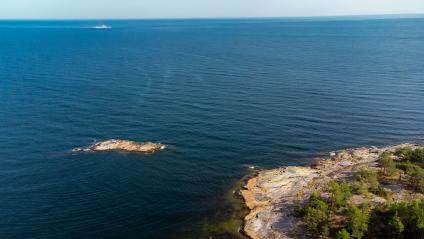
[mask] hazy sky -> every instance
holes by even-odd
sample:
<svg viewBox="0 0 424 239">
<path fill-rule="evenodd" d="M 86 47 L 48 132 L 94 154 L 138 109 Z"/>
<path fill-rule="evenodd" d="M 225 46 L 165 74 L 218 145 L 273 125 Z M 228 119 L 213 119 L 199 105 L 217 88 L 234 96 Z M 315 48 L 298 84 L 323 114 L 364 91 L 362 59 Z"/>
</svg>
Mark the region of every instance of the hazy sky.
<svg viewBox="0 0 424 239">
<path fill-rule="evenodd" d="M 46 18 L 50 19 L 55 18 L 63 19 L 76 18 L 180 18 L 234 17 L 257 17 L 312 16 L 341 15 L 391 14 L 414 13 L 424 13 L 424 0 L 0 0 L 0 19 L 19 19 L 28 18 L 33 19 Z"/>
</svg>

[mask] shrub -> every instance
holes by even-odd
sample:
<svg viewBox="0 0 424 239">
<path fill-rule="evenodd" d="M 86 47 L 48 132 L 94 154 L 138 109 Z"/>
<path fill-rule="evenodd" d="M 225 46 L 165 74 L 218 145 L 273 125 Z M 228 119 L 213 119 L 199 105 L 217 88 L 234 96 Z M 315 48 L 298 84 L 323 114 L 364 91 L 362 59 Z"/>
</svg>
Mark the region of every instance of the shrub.
<svg viewBox="0 0 424 239">
<path fill-rule="evenodd" d="M 409 218 L 409 227 L 411 228 L 407 228 L 411 235 L 409 236 L 416 236 L 422 238 L 424 238 L 424 200 L 419 201 L 417 200 L 410 204 L 409 208 L 407 215 L 403 215 L 408 218 Z"/>
<path fill-rule="evenodd" d="M 377 174 L 378 173 L 374 170 L 373 170 L 366 168 L 361 168 L 361 169 L 358 173 L 358 180 L 363 182 L 367 184 L 370 189 L 374 192 L 378 189 L 379 184 Z"/>
<path fill-rule="evenodd" d="M 371 220 L 370 227 L 369 238 L 424 238 L 424 200 L 418 201 L 395 203 L 385 207 L 375 207 Z"/>
<path fill-rule="evenodd" d="M 336 239 L 349 239 L 350 237 L 350 235 L 347 230 L 343 228 L 343 229 L 337 232 L 336 235 Z"/>
<path fill-rule="evenodd" d="M 416 148 L 418 149 L 413 150 L 408 156 L 407 160 L 417 163 L 421 165 L 424 163 L 424 149 L 420 148 Z"/>
<path fill-rule="evenodd" d="M 353 183 L 353 187 L 356 193 L 360 194 L 365 196 L 368 195 L 369 191 L 368 193 L 368 187 L 367 183 L 366 183 L 362 181 L 357 181 Z"/>
<path fill-rule="evenodd" d="M 386 203 L 390 205 L 390 204 L 392 201 L 393 193 L 389 191 L 388 191 L 383 187 L 379 186 L 376 192 L 374 193 L 378 196 L 382 197 L 386 199 Z"/>
<path fill-rule="evenodd" d="M 402 159 L 402 161 L 408 161 L 421 165 L 421 166 L 424 165 L 424 149 L 420 148 L 415 149 L 413 150 L 410 148 L 402 148 L 396 150 L 395 155 L 396 155 Z"/>
<path fill-rule="evenodd" d="M 416 191 L 424 193 L 424 169 L 419 166 L 411 164 L 412 163 L 406 163 L 405 165 L 407 174 L 409 175 L 409 182 L 410 184 Z"/>
<path fill-rule="evenodd" d="M 315 192 L 311 195 L 309 203 L 303 210 L 304 215 L 303 216 L 305 222 L 308 230 L 312 235 L 317 236 L 329 236 L 329 228 L 328 221 L 329 217 L 328 204 L 321 197 L 319 192 Z"/>
<path fill-rule="evenodd" d="M 393 202 L 393 193 L 390 191 L 385 190 L 385 188 L 381 187 L 379 187 L 377 194 L 379 196 L 384 197 L 382 198 L 386 199 L 386 203 L 385 204 L 386 206 L 390 206 Z"/>
<path fill-rule="evenodd" d="M 397 156 L 403 160 L 401 161 L 407 161 L 411 156 L 413 150 L 409 147 L 404 147 L 406 148 L 402 148 L 396 149 L 395 154 Z"/>
<path fill-rule="evenodd" d="M 394 155 L 395 155 L 403 159 L 404 157 L 412 152 L 412 149 L 409 147 L 403 147 L 405 148 L 400 148 L 396 149 Z"/>
<path fill-rule="evenodd" d="M 334 181 L 330 181 L 329 185 L 329 190 L 331 194 L 331 198 L 332 208 L 334 209 L 338 209 L 345 206 L 352 194 L 351 186 L 347 183 L 338 183 Z"/>
<path fill-rule="evenodd" d="M 402 234 L 405 228 L 404 224 L 403 224 L 401 219 L 396 213 L 391 219 L 388 224 L 388 230 L 389 230 L 392 237 L 393 238 L 403 238 L 403 236 Z"/>
<path fill-rule="evenodd" d="M 348 212 L 349 218 L 348 226 L 351 232 L 352 239 L 353 238 L 360 239 L 364 236 L 368 229 L 368 225 L 369 217 L 368 213 L 354 205 L 351 205 Z"/>
<path fill-rule="evenodd" d="M 388 152 L 384 152 L 384 153 L 380 155 L 379 160 L 380 165 L 382 166 L 384 171 L 383 172 L 384 174 L 389 176 L 393 175 L 396 171 L 396 164 L 392 157 L 392 155 Z"/>
</svg>

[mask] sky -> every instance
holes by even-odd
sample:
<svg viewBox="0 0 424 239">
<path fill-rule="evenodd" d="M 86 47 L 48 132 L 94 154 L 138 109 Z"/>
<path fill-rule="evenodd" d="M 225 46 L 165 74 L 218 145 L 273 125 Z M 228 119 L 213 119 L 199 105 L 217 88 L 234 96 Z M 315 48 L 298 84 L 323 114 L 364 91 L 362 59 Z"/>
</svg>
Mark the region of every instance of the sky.
<svg viewBox="0 0 424 239">
<path fill-rule="evenodd" d="M 424 0 L 0 0 L 0 19 L 116 19 L 175 18 L 222 18 L 245 17 L 282 17 L 305 16 L 329 16 L 352 15 L 399 14 L 417 14 L 424 13 Z"/>
</svg>

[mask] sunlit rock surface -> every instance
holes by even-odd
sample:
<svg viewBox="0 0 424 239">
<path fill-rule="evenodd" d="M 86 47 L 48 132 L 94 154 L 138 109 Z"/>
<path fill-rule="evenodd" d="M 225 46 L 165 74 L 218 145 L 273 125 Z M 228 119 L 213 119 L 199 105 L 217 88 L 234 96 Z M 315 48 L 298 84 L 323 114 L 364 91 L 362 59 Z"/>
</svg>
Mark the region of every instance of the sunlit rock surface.
<svg viewBox="0 0 424 239">
<path fill-rule="evenodd" d="M 77 148 L 73 149 L 74 152 L 83 151 L 125 151 L 129 152 L 148 153 L 152 153 L 167 148 L 164 144 L 148 142 L 138 142 L 126 140 L 112 139 L 110 140 L 102 141 L 85 148 Z"/>
<path fill-rule="evenodd" d="M 306 238 L 305 226 L 298 218 L 294 216 L 294 208 L 309 198 L 312 193 L 317 190 L 324 187 L 330 180 L 340 178 L 348 178 L 361 167 L 365 165 L 371 167 L 378 167 L 377 162 L 380 154 L 387 150 L 394 152 L 397 148 L 410 147 L 415 149 L 418 145 L 405 144 L 381 148 L 372 147 L 370 148 L 361 148 L 342 150 L 335 152 L 331 152 L 328 157 L 319 158 L 313 166 L 293 166 L 269 170 L 260 171 L 257 176 L 250 179 L 241 193 L 250 212 L 244 219 L 244 233 L 254 239 L 295 238 Z M 395 197 L 402 199 L 402 188 L 395 190 L 389 190 L 393 192 Z M 369 201 L 379 203 L 384 199 L 376 197 Z M 360 202 L 363 198 L 353 198 L 352 200 Z"/>
</svg>

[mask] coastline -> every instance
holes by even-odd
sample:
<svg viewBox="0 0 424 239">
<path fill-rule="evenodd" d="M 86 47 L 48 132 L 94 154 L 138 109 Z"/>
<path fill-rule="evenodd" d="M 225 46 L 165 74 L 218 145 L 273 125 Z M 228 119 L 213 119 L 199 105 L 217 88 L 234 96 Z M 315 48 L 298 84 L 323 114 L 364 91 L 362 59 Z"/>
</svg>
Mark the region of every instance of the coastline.
<svg viewBox="0 0 424 239">
<path fill-rule="evenodd" d="M 313 192 L 322 188 L 332 179 L 346 177 L 364 166 L 377 167 L 377 162 L 379 157 L 383 152 L 388 151 L 394 152 L 397 149 L 407 147 L 417 148 L 422 146 L 415 144 L 401 144 L 397 145 L 377 148 L 378 147 L 366 147 L 347 149 L 332 152 L 327 156 L 321 157 L 316 159 L 315 163 L 309 166 L 290 166 L 267 170 L 259 170 L 256 176 L 251 177 L 241 191 L 245 206 L 249 209 L 249 213 L 245 216 L 243 226 L 243 233 L 249 237 L 254 239 L 293 238 L 307 238 L 305 231 L 305 224 L 293 214 L 297 206 L 303 203 L 310 197 Z"/>
</svg>

